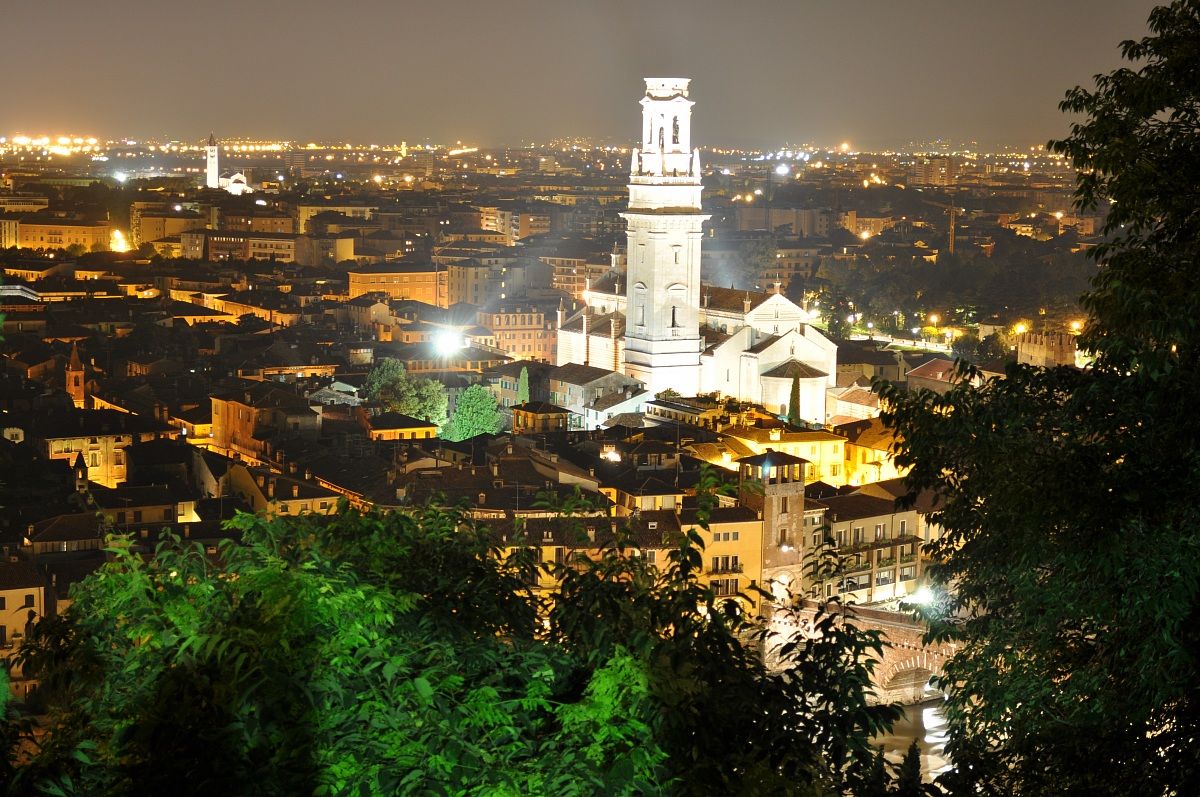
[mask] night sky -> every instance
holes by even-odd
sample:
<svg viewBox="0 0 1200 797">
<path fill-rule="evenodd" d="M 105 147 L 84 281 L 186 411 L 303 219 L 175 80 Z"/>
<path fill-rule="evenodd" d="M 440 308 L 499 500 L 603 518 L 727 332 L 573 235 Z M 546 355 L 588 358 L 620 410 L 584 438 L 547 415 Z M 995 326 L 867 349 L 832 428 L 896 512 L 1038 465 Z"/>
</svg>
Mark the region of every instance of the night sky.
<svg viewBox="0 0 1200 797">
<path fill-rule="evenodd" d="M 852 142 L 856 147 L 891 146 L 938 137 L 1025 146 L 1065 133 L 1066 120 L 1056 107 L 1065 90 L 1119 64 L 1118 42 L 1144 35 L 1149 0 L 743 0 L 436 0 L 198 0 L 2 0 L 0 63 L 6 86 L 0 97 L 0 133 L 196 138 L 217 135 L 387 143 L 461 140 L 489 146 L 572 135 L 611 137 L 621 144 L 638 135 L 641 76 L 692 76 L 695 139 L 700 145 Z"/>
</svg>

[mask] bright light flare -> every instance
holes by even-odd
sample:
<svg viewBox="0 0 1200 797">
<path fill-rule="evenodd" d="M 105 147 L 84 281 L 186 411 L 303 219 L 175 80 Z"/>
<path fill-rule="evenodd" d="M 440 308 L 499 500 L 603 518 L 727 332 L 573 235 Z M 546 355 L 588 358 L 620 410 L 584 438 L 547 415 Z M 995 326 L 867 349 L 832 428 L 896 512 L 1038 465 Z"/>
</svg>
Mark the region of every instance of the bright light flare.
<svg viewBox="0 0 1200 797">
<path fill-rule="evenodd" d="M 113 229 L 110 236 L 110 249 L 114 252 L 126 252 L 130 251 L 131 247 L 123 232 L 118 229 Z"/>
<path fill-rule="evenodd" d="M 439 355 L 444 356 L 449 356 L 461 350 L 464 346 L 464 340 L 461 335 L 449 330 L 443 330 L 435 334 L 433 341 L 435 348 Z"/>
</svg>

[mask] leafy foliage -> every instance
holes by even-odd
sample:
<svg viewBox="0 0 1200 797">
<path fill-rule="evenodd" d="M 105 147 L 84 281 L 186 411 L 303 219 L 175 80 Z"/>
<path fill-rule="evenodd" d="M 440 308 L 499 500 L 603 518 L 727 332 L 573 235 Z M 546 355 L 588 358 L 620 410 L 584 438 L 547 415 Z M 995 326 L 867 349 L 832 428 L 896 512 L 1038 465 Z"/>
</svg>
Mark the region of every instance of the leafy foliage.
<svg viewBox="0 0 1200 797">
<path fill-rule="evenodd" d="M 522 367 L 518 378 L 517 395 L 517 404 L 529 403 L 530 399 L 529 373 L 527 367 Z"/>
<path fill-rule="evenodd" d="M 1200 207 L 1195 194 L 1200 162 L 1200 1 L 1181 0 L 1151 13 L 1151 37 L 1123 44 L 1124 55 L 1141 66 L 1098 77 L 1096 90 L 1073 89 L 1061 107 L 1087 117 L 1051 148 L 1068 155 L 1079 170 L 1076 202 L 1084 210 L 1112 200 L 1104 245 L 1094 251 L 1101 268 L 1082 304 L 1091 313 L 1080 342 L 1097 356 L 1089 371 L 1008 366 L 1005 378 L 973 389 L 963 383 L 943 396 L 884 388 L 885 419 L 899 429 L 898 464 L 911 466 L 914 489 L 934 489 L 944 501 L 934 518 L 946 531 L 931 551 L 941 562 L 931 573 L 950 590 L 935 635 L 958 641 L 961 650 L 945 668 L 944 684 L 950 689 L 948 750 L 958 767 L 945 785 L 957 794 L 1200 794 L 1198 665 L 1200 661 L 1200 511 L 1193 497 L 1200 472 L 1200 425 L 1190 398 L 1200 389 L 1200 295 L 1194 275 L 1200 247 Z"/>
<path fill-rule="evenodd" d="M 817 638 L 790 640 L 780 649 L 783 671 L 768 672 L 758 651 L 771 642 L 762 624 L 700 584 L 701 552 L 698 534 L 682 539 L 663 571 L 629 551 L 624 537 L 592 559 L 551 566 L 563 581 L 547 617 L 527 587 L 531 552 L 518 541 L 512 553 L 493 547 L 490 534 L 456 511 L 431 507 L 413 512 L 277 519 L 237 516 L 243 544 L 225 543 L 214 560 L 196 544 L 168 538 L 149 559 L 134 553 L 127 537 L 110 539 L 111 561 L 76 587 L 66 615 L 42 622 L 21 653 L 26 672 L 41 679 L 47 713 L 39 752 L 17 769 L 9 793 L 74 795 L 163 794 L 442 794 L 475 795 L 837 794 L 861 784 L 872 759 L 869 736 L 896 716 L 893 708 L 866 705 L 865 692 L 879 637 L 854 630 L 835 612 L 821 614 Z M 578 496 L 558 504 L 565 515 L 585 508 Z M 712 490 L 714 476 L 706 473 L 701 490 Z"/>
<path fill-rule="evenodd" d="M 499 432 L 503 426 L 503 417 L 499 410 L 495 397 L 489 390 L 481 385 L 476 384 L 468 387 L 458 396 L 454 415 L 441 433 L 444 438 L 451 441 L 460 441 L 482 434 L 494 434 Z"/>
<path fill-rule="evenodd" d="M 379 402 L 388 410 L 433 422 L 440 426 L 446 423 L 448 401 L 445 389 L 440 383 L 434 380 L 410 376 L 402 362 L 391 358 L 383 358 L 369 373 L 363 389 L 370 400 Z"/>
<path fill-rule="evenodd" d="M 760 621 L 746 614 L 742 602 L 717 597 L 696 578 L 702 571 L 702 540 L 694 530 L 681 538 L 661 571 L 643 557 L 629 555 L 630 539 L 621 536 L 598 557 L 567 562 L 554 568 L 562 586 L 550 614 L 550 637 L 588 661 L 607 661 L 619 650 L 629 652 L 645 664 L 650 692 L 659 708 L 650 722 L 667 757 L 662 765 L 677 794 L 812 794 L 858 792 L 873 758 L 869 737 L 893 723 L 899 712 L 893 707 L 867 705 L 871 669 L 882 645 L 877 633 L 862 631 L 845 622 L 838 611 L 821 611 L 812 637 L 779 639 Z M 705 470 L 699 486 L 702 522 L 715 503 L 716 476 Z M 779 671 L 768 671 L 758 651 L 774 647 L 781 663 Z M 768 599 L 766 592 L 744 598 Z"/>
<path fill-rule="evenodd" d="M 925 792 L 922 780 L 920 752 L 917 741 L 914 737 L 900 765 L 895 792 L 898 797 L 921 797 Z"/>
<path fill-rule="evenodd" d="M 800 409 L 800 392 L 799 375 L 797 374 L 793 378 L 790 390 L 787 421 L 793 425 L 797 425 L 801 422 Z"/>
</svg>

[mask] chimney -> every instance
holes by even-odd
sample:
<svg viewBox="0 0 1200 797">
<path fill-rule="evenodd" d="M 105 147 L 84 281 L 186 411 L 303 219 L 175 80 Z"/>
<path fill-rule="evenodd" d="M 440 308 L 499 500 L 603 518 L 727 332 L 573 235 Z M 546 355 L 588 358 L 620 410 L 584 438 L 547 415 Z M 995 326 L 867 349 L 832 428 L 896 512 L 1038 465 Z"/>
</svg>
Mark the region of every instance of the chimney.
<svg viewBox="0 0 1200 797">
<path fill-rule="evenodd" d="M 272 479 L 267 482 L 267 498 L 273 500 L 275 495 L 275 481 Z"/>
<path fill-rule="evenodd" d="M 743 310 L 744 314 L 749 314 L 751 307 L 751 301 L 749 297 L 748 292 L 746 292 L 743 302 Z"/>
<path fill-rule="evenodd" d="M 304 476 L 305 480 L 312 480 L 312 473 L 311 468 L 306 468 Z"/>
<path fill-rule="evenodd" d="M 499 462 L 493 462 L 491 466 L 492 474 L 495 478 L 499 476 Z"/>
<path fill-rule="evenodd" d="M 477 497 L 477 501 L 478 505 L 482 505 L 486 504 L 487 496 L 486 492 L 480 492 Z"/>
</svg>

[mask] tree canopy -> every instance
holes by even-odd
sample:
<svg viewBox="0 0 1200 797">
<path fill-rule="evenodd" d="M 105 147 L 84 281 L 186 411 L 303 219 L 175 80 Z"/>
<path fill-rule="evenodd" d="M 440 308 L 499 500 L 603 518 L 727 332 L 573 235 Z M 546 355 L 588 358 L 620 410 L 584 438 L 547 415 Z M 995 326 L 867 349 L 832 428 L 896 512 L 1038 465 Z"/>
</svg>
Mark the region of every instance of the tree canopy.
<svg viewBox="0 0 1200 797">
<path fill-rule="evenodd" d="M 368 399 L 379 402 L 388 410 L 433 422 L 440 426 L 446 423 L 448 401 L 444 385 L 434 380 L 409 375 L 403 363 L 391 358 L 383 358 L 368 374 L 364 389 Z"/>
<path fill-rule="evenodd" d="M 866 703 L 866 688 L 879 637 L 842 623 L 837 608 L 818 617 L 819 637 L 791 640 L 780 649 L 782 671 L 767 671 L 755 641 L 767 643 L 766 627 L 699 583 L 701 539 L 693 531 L 657 566 L 633 552 L 623 532 L 593 557 L 546 564 L 562 585 L 547 605 L 528 589 L 535 551 L 520 531 L 500 549 L 495 534 L 455 510 L 428 508 L 389 513 L 276 519 L 239 515 L 242 543 L 226 542 L 214 558 L 189 541 L 169 538 L 148 558 L 134 552 L 127 537 L 110 538 L 111 561 L 73 589 L 73 603 L 63 616 L 42 622 L 21 652 L 27 673 L 42 680 L 40 697 L 47 709 L 37 754 L 18 766 L 8 793 L 77 795 L 160 794 L 449 794 L 476 795 L 855 794 L 873 758 L 868 736 L 888 725 L 896 710 Z M 556 506 L 567 524 L 578 497 Z"/>
<path fill-rule="evenodd" d="M 497 434 L 503 427 L 503 417 L 499 410 L 495 396 L 486 388 L 480 385 L 471 385 L 457 397 L 454 414 L 441 432 L 444 438 L 451 441 L 460 441 L 482 434 Z"/>
<path fill-rule="evenodd" d="M 1095 90 L 1071 90 L 1061 108 L 1085 117 L 1051 148 L 1068 156 L 1079 171 L 1075 203 L 1084 211 L 1111 201 L 1103 245 L 1092 252 L 1100 270 L 1081 302 L 1090 315 L 1079 343 L 1096 356 L 1088 371 L 1008 365 L 1005 378 L 973 389 L 964 381 L 943 396 L 884 387 L 885 420 L 898 428 L 898 465 L 912 465 L 911 486 L 936 491 L 943 503 L 932 519 L 946 530 L 931 552 L 941 561 L 931 572 L 949 591 L 930 614 L 938 635 L 961 645 L 943 677 L 950 694 L 948 751 L 958 766 L 945 785 L 959 794 L 1084 795 L 1150 795 L 1200 793 L 1198 669 L 1200 662 L 1200 507 L 1194 499 L 1200 468 L 1200 423 L 1191 398 L 1200 387 L 1200 293 L 1196 269 L 1200 231 L 1200 0 L 1180 0 L 1151 13 L 1151 36 L 1121 46 L 1133 66 L 1098 77 Z"/>
</svg>

